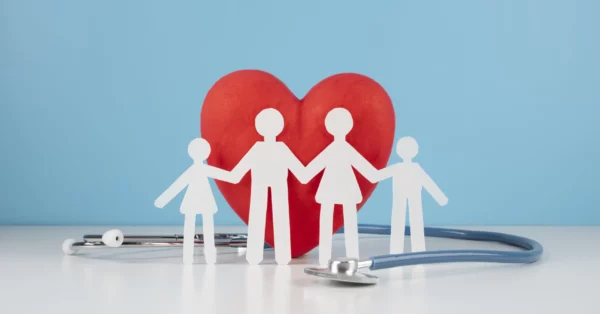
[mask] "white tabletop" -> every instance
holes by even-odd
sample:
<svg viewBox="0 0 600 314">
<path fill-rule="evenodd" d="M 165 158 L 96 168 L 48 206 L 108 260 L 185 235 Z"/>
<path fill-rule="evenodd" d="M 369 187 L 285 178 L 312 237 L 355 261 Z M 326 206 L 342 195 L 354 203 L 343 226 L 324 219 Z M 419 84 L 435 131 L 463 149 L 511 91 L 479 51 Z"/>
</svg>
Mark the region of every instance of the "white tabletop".
<svg viewBox="0 0 600 314">
<path fill-rule="evenodd" d="M 468 228 L 506 232 L 534 238 L 544 245 L 545 252 L 541 262 L 529 265 L 485 264 L 468 263 L 420 266 L 370 272 L 380 277 L 379 285 L 360 287 L 336 284 L 303 274 L 303 268 L 316 263 L 317 257 L 314 251 L 286 266 L 275 266 L 272 252 L 265 252 L 265 264 L 258 267 L 247 266 L 242 252 L 230 251 L 219 254 L 218 265 L 204 265 L 201 248 L 197 248 L 196 264 L 187 267 L 181 264 L 181 250 L 177 248 L 129 249 L 97 249 L 82 251 L 76 256 L 64 256 L 60 247 L 65 238 L 80 239 L 84 234 L 103 233 L 108 228 L 98 227 L 0 227 L 0 313 L 171 313 L 463 313 L 489 313 L 600 313 L 598 300 L 600 280 L 600 227 L 504 227 Z M 427 238 L 428 250 L 467 248 L 506 249 L 501 245 Z M 383 236 L 364 236 L 359 244 L 362 257 L 384 254 L 389 241 Z M 179 227 L 120 227 L 127 234 L 153 233 L 172 234 L 181 232 Z M 334 237 L 334 256 L 343 254 L 343 235 Z M 217 232 L 243 231 L 243 228 L 217 228 Z"/>
</svg>

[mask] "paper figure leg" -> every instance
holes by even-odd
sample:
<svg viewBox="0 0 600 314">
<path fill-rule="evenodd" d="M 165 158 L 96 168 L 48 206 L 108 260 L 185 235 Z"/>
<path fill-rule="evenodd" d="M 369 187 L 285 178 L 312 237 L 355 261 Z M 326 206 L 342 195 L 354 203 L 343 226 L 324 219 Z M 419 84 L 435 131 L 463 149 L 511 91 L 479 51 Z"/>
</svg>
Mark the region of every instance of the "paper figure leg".
<svg viewBox="0 0 600 314">
<path fill-rule="evenodd" d="M 422 206 L 421 197 L 408 198 L 409 216 L 411 239 L 411 252 L 420 252 L 426 250 L 425 245 L 424 227 Z"/>
<path fill-rule="evenodd" d="M 407 201 L 406 197 L 400 196 L 394 196 L 392 208 L 391 226 L 390 247 L 390 254 L 400 254 L 404 252 L 404 241 L 406 221 L 406 205 Z M 412 233 L 412 227 L 411 230 Z"/>
<path fill-rule="evenodd" d="M 320 227 L 319 250 L 319 263 L 322 265 L 327 265 L 331 257 L 332 243 L 333 224 L 333 220 L 334 204 L 322 204 L 320 211 Z"/>
<path fill-rule="evenodd" d="M 258 264 L 263 260 L 264 246 L 266 215 L 267 208 L 268 188 L 267 186 L 253 186 L 251 189 L 251 194 L 248 227 L 248 238 L 246 258 L 249 264 L 254 265 Z"/>
<path fill-rule="evenodd" d="M 205 260 L 207 264 L 216 264 L 216 250 L 214 236 L 214 225 L 213 214 L 202 214 L 203 231 L 204 245 L 204 250 Z"/>
<path fill-rule="evenodd" d="M 192 264 L 194 259 L 194 248 L 195 232 L 196 214 L 185 214 L 184 229 L 183 257 L 183 263 L 188 264 Z"/>
<path fill-rule="evenodd" d="M 275 258 L 278 265 L 287 265 L 291 260 L 290 226 L 289 217 L 289 205 L 287 185 L 271 188 L 272 202 L 272 208 L 275 249 Z"/>
<path fill-rule="evenodd" d="M 355 204 L 343 204 L 344 226 L 344 230 L 346 253 L 347 257 L 355 258 L 359 258 L 358 230 L 357 217 L 357 208 Z"/>
</svg>

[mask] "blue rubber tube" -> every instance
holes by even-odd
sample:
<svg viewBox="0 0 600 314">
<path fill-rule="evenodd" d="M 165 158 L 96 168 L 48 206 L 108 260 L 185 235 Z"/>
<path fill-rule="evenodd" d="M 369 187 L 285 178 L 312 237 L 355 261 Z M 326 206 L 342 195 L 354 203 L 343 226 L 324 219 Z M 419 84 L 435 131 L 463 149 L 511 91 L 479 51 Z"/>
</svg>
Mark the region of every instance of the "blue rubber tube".
<svg viewBox="0 0 600 314">
<path fill-rule="evenodd" d="M 425 227 L 425 236 L 432 237 L 457 239 L 500 243 L 523 249 L 523 251 L 476 250 L 453 250 L 431 251 L 376 256 L 371 257 L 372 263 L 371 270 L 383 269 L 388 268 L 421 264 L 469 262 L 514 263 L 532 263 L 539 260 L 543 252 L 543 248 L 541 244 L 534 240 L 514 235 L 492 232 Z M 358 232 L 362 234 L 390 235 L 391 231 L 391 226 L 379 225 L 359 224 L 358 228 Z M 405 235 L 410 235 L 410 228 L 407 226 L 405 230 Z M 343 233 L 342 227 L 337 233 Z"/>
</svg>

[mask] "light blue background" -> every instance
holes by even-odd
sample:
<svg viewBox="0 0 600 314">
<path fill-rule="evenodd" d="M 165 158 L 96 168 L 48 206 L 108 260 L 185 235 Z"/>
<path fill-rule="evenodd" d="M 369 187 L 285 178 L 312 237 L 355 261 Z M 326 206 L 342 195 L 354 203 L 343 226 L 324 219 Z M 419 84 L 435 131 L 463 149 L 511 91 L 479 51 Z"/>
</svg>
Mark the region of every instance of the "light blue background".
<svg viewBox="0 0 600 314">
<path fill-rule="evenodd" d="M 398 136 L 412 135 L 421 143 L 419 161 L 451 199 L 447 207 L 438 207 L 429 196 L 425 197 L 425 220 L 429 225 L 512 224 L 600 224 L 599 192 L 600 158 L 600 1 L 539 0 L 489 1 L 240 1 L 50 1 L 0 0 L 0 224 L 181 224 L 182 218 L 178 211 L 179 197 L 164 209 L 153 208 L 153 200 L 189 165 L 186 144 L 199 133 L 199 112 L 206 92 L 219 77 L 237 69 L 255 68 L 268 71 L 279 77 L 300 97 L 322 78 L 341 72 L 358 72 L 372 77 L 386 88 L 396 105 Z M 383 182 L 359 214 L 360 222 L 389 223 L 392 184 Z M 220 210 L 215 218 L 218 224 L 242 223 L 217 193 Z"/>
</svg>

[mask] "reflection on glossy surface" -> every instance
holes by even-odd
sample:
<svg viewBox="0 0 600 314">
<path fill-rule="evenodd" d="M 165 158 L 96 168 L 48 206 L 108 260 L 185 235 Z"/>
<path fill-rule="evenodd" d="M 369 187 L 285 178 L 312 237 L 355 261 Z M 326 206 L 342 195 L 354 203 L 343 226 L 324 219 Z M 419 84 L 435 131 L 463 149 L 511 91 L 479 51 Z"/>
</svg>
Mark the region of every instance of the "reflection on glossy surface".
<svg viewBox="0 0 600 314">
<path fill-rule="evenodd" d="M 248 265 L 246 268 L 246 282 L 245 286 L 246 294 L 246 313 L 264 313 L 264 306 L 265 300 L 264 291 L 264 282 L 262 265 Z"/>
<path fill-rule="evenodd" d="M 120 273 L 118 269 L 110 269 L 112 270 L 101 272 L 100 276 L 102 284 L 102 291 L 103 299 L 108 303 L 117 302 L 124 297 L 124 293 L 126 292 L 124 288 L 125 284 L 124 280 Z"/>
<path fill-rule="evenodd" d="M 215 313 L 218 306 L 215 293 L 216 289 L 217 271 L 217 265 L 206 265 L 202 274 L 202 278 L 198 279 L 201 283 L 200 290 L 200 305 L 195 313 Z"/>
<path fill-rule="evenodd" d="M 427 313 L 426 293 L 426 285 L 427 281 L 426 274 L 426 267 L 422 265 L 418 265 L 408 269 L 411 277 L 406 279 L 406 288 L 409 289 L 410 293 L 409 297 L 405 298 L 405 302 L 399 306 L 404 309 L 413 313 Z"/>
<path fill-rule="evenodd" d="M 359 313 L 364 306 L 369 304 L 375 294 L 375 286 L 368 286 L 351 284 L 342 282 L 319 280 L 315 280 L 303 289 L 303 298 L 305 304 L 310 304 L 310 308 L 311 312 L 328 314 L 329 313 Z"/>
<path fill-rule="evenodd" d="M 595 242 L 600 236 L 600 229 L 528 228 L 514 228 L 506 227 L 489 230 L 529 235 L 547 243 L 554 253 L 553 257 L 534 265 L 445 264 L 398 268 L 373 271 L 381 279 L 376 286 L 368 287 L 337 284 L 304 274 L 303 269 L 318 263 L 316 251 L 295 260 L 293 264 L 283 267 L 275 265 L 272 251 L 265 251 L 265 262 L 257 268 L 248 267 L 245 258 L 234 253 L 219 255 L 219 265 L 210 266 L 200 263 L 184 269 L 177 249 L 134 252 L 127 250 L 91 250 L 82 256 L 64 256 L 58 245 L 66 238 L 94 230 L 87 228 L 2 228 L 0 233 L 0 277 L 1 313 L 42 313 L 47 314 L 114 313 L 167 314 L 255 313 L 259 314 L 310 313 L 364 313 L 387 314 L 450 313 L 459 309 L 463 314 L 480 313 L 483 307 L 495 313 L 527 313 L 595 313 L 596 267 L 600 260 L 600 253 Z M 434 239 L 427 243 L 432 249 L 486 249 L 494 245 Z M 381 237 L 361 240 L 367 242 L 360 247 L 366 257 L 388 250 L 388 238 Z M 334 242 L 334 252 L 345 252 L 343 239 Z M 571 245 L 577 240 L 590 249 L 584 253 Z M 560 282 L 579 289 L 557 289 L 556 282 Z M 148 228 L 140 228 L 138 232 L 133 229 L 128 233 L 156 233 Z"/>
<path fill-rule="evenodd" d="M 181 313 L 212 313 L 216 311 L 217 304 L 215 292 L 216 288 L 216 277 L 217 267 L 214 265 L 204 265 L 200 267 L 192 265 L 183 265 L 181 285 L 181 294 L 180 299 Z"/>
<path fill-rule="evenodd" d="M 181 292 L 181 313 L 194 313 L 195 302 L 194 301 L 196 293 L 195 284 L 194 271 L 194 267 L 191 265 L 182 265 Z"/>
<path fill-rule="evenodd" d="M 290 266 L 286 265 L 280 265 L 275 267 L 275 272 L 273 282 L 273 313 L 289 313 L 291 310 L 291 288 L 290 284 L 291 278 L 291 270 Z"/>
<path fill-rule="evenodd" d="M 387 291 L 394 291 L 394 294 L 387 293 L 374 299 L 372 303 L 373 312 L 378 313 L 396 312 L 399 313 L 428 313 L 426 283 L 426 268 L 422 266 L 406 266 L 408 267 L 395 268 L 378 271 L 377 273 L 381 275 L 382 280 L 381 285 L 386 287 Z"/>
</svg>

